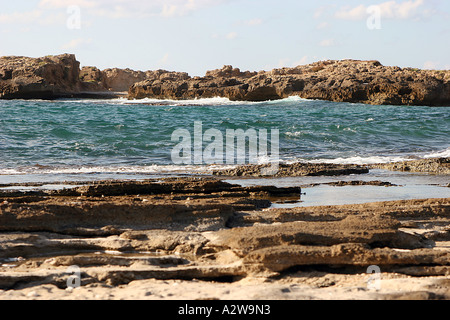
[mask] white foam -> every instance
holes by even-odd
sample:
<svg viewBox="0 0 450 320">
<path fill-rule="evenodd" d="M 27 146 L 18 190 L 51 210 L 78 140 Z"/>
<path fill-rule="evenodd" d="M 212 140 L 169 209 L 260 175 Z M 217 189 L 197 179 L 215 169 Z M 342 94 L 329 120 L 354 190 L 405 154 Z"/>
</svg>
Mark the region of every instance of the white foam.
<svg viewBox="0 0 450 320">
<path fill-rule="evenodd" d="M 186 106 L 209 106 L 232 105 L 240 105 L 244 103 L 242 102 L 232 101 L 227 98 L 216 97 L 214 98 L 203 98 L 199 99 L 179 100 L 159 99 L 155 99 L 147 98 L 141 99 L 129 100 L 125 98 L 116 99 L 112 100 L 117 103 L 125 105 L 130 104 L 144 104 L 163 105 Z"/>
<path fill-rule="evenodd" d="M 289 132 L 285 132 L 285 135 L 291 137 L 298 137 L 303 135 L 304 133 L 300 131 L 291 132 L 287 131 Z"/>
<path fill-rule="evenodd" d="M 258 102 L 242 101 L 233 101 L 227 98 L 222 97 L 206 98 L 200 98 L 184 100 L 160 99 L 147 98 L 130 100 L 124 97 L 111 99 L 64 99 L 56 100 L 56 102 L 81 103 L 111 104 L 126 105 L 156 105 L 179 106 L 213 106 L 232 105 L 236 106 L 240 105 L 259 104 L 269 103 L 273 104 L 289 102 L 299 102 L 314 101 L 309 99 L 304 99 L 297 96 L 292 96 L 287 98 L 278 100 L 271 100 Z"/>
<path fill-rule="evenodd" d="M 446 148 L 448 149 L 444 150 L 428 154 L 424 156 L 422 157 L 426 159 L 433 158 L 445 158 L 450 157 L 450 148 Z"/>
<path fill-rule="evenodd" d="M 289 163 L 298 162 L 318 163 L 341 164 L 347 164 L 366 165 L 384 163 L 391 163 L 421 159 L 439 158 L 443 158 L 450 157 L 450 147 L 445 150 L 439 151 L 427 154 L 420 155 L 416 155 L 413 157 L 410 155 L 376 156 L 364 157 L 358 156 L 345 158 L 325 159 L 317 159 L 313 160 L 297 159 L 289 161 Z"/>
<path fill-rule="evenodd" d="M 330 159 L 323 159 L 308 161 L 311 163 L 318 163 L 341 164 L 351 164 L 364 165 L 382 163 L 386 163 L 397 162 L 407 160 L 403 157 L 393 157 L 379 156 L 365 157 L 361 157 L 357 156 L 357 157 L 342 158 Z"/>
<path fill-rule="evenodd" d="M 355 157 L 328 159 L 316 159 L 312 160 L 304 159 L 298 159 L 286 161 L 287 164 L 290 164 L 298 162 L 303 162 L 317 164 L 317 163 L 336 164 L 345 164 L 366 165 L 382 163 L 389 163 L 410 160 L 409 158 L 400 156 L 378 156 L 364 157 L 356 156 Z"/>
<path fill-rule="evenodd" d="M 148 174 L 171 173 L 209 173 L 220 168 L 221 169 L 227 169 L 234 168 L 234 165 L 210 165 L 206 166 L 186 165 L 185 166 L 179 165 L 151 165 L 149 166 L 101 166 L 59 167 L 30 167 L 14 169 L 0 169 L 0 175 L 17 175 L 40 174 L 62 174 L 66 175 L 85 174 Z"/>
</svg>

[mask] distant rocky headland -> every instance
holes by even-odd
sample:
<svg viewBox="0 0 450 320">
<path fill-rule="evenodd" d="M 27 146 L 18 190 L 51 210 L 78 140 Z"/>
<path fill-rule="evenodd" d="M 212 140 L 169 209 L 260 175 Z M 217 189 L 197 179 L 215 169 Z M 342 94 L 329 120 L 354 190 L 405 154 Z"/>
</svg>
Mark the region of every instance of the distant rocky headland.
<svg viewBox="0 0 450 320">
<path fill-rule="evenodd" d="M 335 60 L 322 61 L 307 65 L 256 72 L 245 71 L 229 66 L 206 72 L 205 77 L 192 77 L 184 72 L 173 72 L 164 70 L 148 71 L 136 71 L 129 69 L 111 69 L 101 70 L 96 67 L 81 67 L 73 54 L 62 55 L 34 58 L 10 56 L 0 58 L 0 99 L 43 99 L 91 97 L 109 97 L 126 96 L 130 99 L 141 99 L 145 98 L 181 100 L 200 98 L 223 97 L 236 101 L 259 101 L 283 99 L 292 96 L 298 96 L 302 98 L 381 105 L 407 105 L 450 106 L 450 70 L 424 70 L 391 66 L 383 66 L 379 61 Z"/>
</svg>

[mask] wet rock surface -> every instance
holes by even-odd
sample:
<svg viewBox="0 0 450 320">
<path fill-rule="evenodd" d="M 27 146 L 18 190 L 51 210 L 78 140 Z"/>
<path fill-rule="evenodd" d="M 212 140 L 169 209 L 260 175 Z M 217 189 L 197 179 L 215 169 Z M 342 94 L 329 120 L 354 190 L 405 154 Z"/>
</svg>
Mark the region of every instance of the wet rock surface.
<svg viewBox="0 0 450 320">
<path fill-rule="evenodd" d="M 316 164 L 299 162 L 291 164 L 281 163 L 275 167 L 272 165 L 244 165 L 229 169 L 214 170 L 212 175 L 221 176 L 242 176 L 263 177 L 269 175 L 273 177 L 288 177 L 311 176 L 335 176 L 355 174 L 365 174 L 370 172 L 368 166 L 354 165 L 328 164 L 324 163 Z"/>
<path fill-rule="evenodd" d="M 393 171 L 397 171 L 419 173 L 444 174 L 450 174 L 450 158 L 434 158 L 430 159 L 426 159 L 406 161 L 392 163 L 371 165 L 370 167 L 373 168 L 384 169 Z"/>
<path fill-rule="evenodd" d="M 336 299 L 396 299 L 405 298 L 438 299 L 450 298 L 448 287 L 450 270 L 450 199 L 437 199 L 398 201 L 353 205 L 272 209 L 271 201 L 299 195 L 301 188 L 243 187 L 211 178 L 173 178 L 138 182 L 122 181 L 106 181 L 58 191 L 44 191 L 40 194 L 1 193 L 0 201 L 0 299 L 120 299 L 187 299 L 204 298 L 237 299 L 322 299 L 332 293 Z M 377 265 L 382 273 L 381 289 L 377 291 L 369 288 L 367 267 Z M 72 275 L 70 265 L 80 269 L 81 286 L 73 290 L 67 289 L 67 279 Z"/>
</svg>

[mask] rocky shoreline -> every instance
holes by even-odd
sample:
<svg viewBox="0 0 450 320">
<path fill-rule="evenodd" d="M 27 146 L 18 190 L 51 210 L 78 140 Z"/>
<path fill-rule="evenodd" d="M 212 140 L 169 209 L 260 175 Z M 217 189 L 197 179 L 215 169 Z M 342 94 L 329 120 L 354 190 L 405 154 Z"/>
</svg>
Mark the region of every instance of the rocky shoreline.
<svg viewBox="0 0 450 320">
<path fill-rule="evenodd" d="M 450 158 L 431 158 L 429 159 L 413 160 L 389 163 L 385 163 L 366 165 L 315 163 L 299 162 L 287 164 L 288 163 L 280 163 L 278 170 L 274 177 L 290 177 L 313 176 L 323 176 L 358 175 L 369 173 L 369 169 L 381 169 L 405 172 L 435 174 L 450 174 Z M 271 168 L 271 165 L 244 165 L 229 169 L 225 169 L 215 170 L 211 173 L 216 176 L 243 177 L 265 177 L 264 173 Z"/>
<path fill-rule="evenodd" d="M 409 172 L 418 173 L 441 174 L 450 174 L 450 158 L 436 158 L 406 161 L 390 163 L 378 164 L 372 165 L 369 167 L 374 168 L 395 171 Z"/>
<path fill-rule="evenodd" d="M 184 72 L 174 72 L 165 70 L 143 71 L 116 68 L 103 70 L 90 66 L 80 68 L 80 64 L 72 53 L 39 58 L 17 57 L 0 57 L 0 99 L 45 99 L 89 97 L 94 98 L 110 98 L 126 96 L 130 99 L 141 99 L 145 98 L 181 100 L 202 98 L 223 97 L 238 101 L 258 101 L 275 100 L 295 96 L 307 99 L 313 99 L 381 105 L 385 104 L 398 105 L 450 106 L 450 70 L 437 71 L 383 66 L 379 61 L 337 60 L 322 61 L 302 66 L 255 72 L 245 71 L 229 66 L 206 72 L 205 77 L 192 77 Z"/>
<path fill-rule="evenodd" d="M 296 201 L 300 198 L 301 187 L 241 186 L 212 177 L 170 178 L 141 181 L 99 181 L 70 186 L 64 190 L 16 191 L 0 191 L 0 299 L 156 299 L 235 299 L 242 300 L 361 299 L 449 299 L 450 251 L 450 199 L 404 200 L 350 205 L 282 208 L 271 207 L 273 203 Z M 286 175 L 308 176 L 341 175 L 344 170 L 368 167 L 293 164 L 284 168 Z M 430 159 L 425 167 L 422 161 L 416 162 L 418 168 L 443 172 L 441 168 L 448 168 L 448 159 Z M 332 186 L 361 185 L 388 187 L 394 185 L 380 181 L 356 181 L 329 182 Z M 80 287 L 73 289 L 66 286 L 73 266 L 80 269 Z M 372 273 L 367 270 L 375 265 L 381 271 L 379 287 L 371 286 Z M 399 165 L 390 169 L 404 168 Z"/>
</svg>

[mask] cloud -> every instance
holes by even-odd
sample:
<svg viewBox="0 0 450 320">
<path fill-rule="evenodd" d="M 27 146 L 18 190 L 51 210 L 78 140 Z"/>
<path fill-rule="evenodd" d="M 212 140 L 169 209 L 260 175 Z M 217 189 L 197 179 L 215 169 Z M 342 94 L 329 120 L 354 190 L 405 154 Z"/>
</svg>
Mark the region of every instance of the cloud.
<svg viewBox="0 0 450 320">
<path fill-rule="evenodd" d="M 288 58 L 283 58 L 278 61 L 277 67 L 280 68 L 286 67 L 290 65 L 290 61 L 292 61 Z"/>
<path fill-rule="evenodd" d="M 378 9 L 382 18 L 389 19 L 408 19 L 429 14 L 429 10 L 425 10 L 421 7 L 425 4 L 425 0 L 408 0 L 400 2 L 394 1 L 388 1 L 374 6 L 378 8 Z M 335 17 L 339 19 L 348 20 L 359 20 L 366 19 L 369 15 L 368 10 L 372 5 L 367 6 L 362 4 L 356 7 L 352 7 L 346 6 L 341 8 L 335 13 Z"/>
<path fill-rule="evenodd" d="M 41 0 L 39 4 L 39 7 L 49 9 L 57 9 L 66 8 L 72 6 L 78 6 L 81 8 L 91 8 L 95 7 L 99 5 L 101 1 L 81 0 Z"/>
<path fill-rule="evenodd" d="M 320 46 L 325 47 L 329 47 L 336 46 L 337 44 L 336 40 L 334 39 L 326 39 L 322 40 L 319 44 Z"/>
<path fill-rule="evenodd" d="M 308 64 L 308 63 L 310 60 L 308 56 L 306 55 L 304 56 L 300 59 L 298 61 L 294 62 L 294 65 L 298 66 L 299 65 L 303 65 Z"/>
<path fill-rule="evenodd" d="M 78 7 L 83 18 L 83 25 L 86 26 L 84 22 L 90 20 L 85 17 L 102 17 L 112 19 L 144 19 L 154 17 L 170 18 L 184 16 L 205 8 L 217 6 L 231 0 L 153 0 L 149 1 L 139 0 L 40 0 L 32 11 L 20 12 L 4 12 L 0 14 L 0 24 L 25 24 L 29 25 L 33 24 L 48 25 L 65 25 L 69 14 L 68 9 L 72 7 Z M 258 24 L 257 19 L 252 22 Z"/>
<path fill-rule="evenodd" d="M 424 61 L 423 69 L 430 70 L 450 70 L 450 65 L 441 63 L 441 61 L 435 61 L 429 60 L 425 62 Z"/>
<path fill-rule="evenodd" d="M 78 49 L 87 45 L 91 44 L 93 40 L 91 39 L 77 38 L 79 39 L 74 39 L 67 43 L 62 46 L 61 47 L 62 50 L 69 50 Z"/>
<path fill-rule="evenodd" d="M 41 20 L 44 13 L 40 10 L 32 10 L 34 11 L 9 13 L 0 14 L 0 23 L 9 24 L 15 24 L 13 23 L 21 24 L 37 22 Z"/>
<path fill-rule="evenodd" d="M 426 61 L 424 64 L 423 68 L 426 69 L 435 69 L 437 67 L 437 63 L 433 61 Z"/>
<path fill-rule="evenodd" d="M 236 32 L 231 32 L 226 35 L 226 39 L 231 40 L 236 39 L 238 35 Z"/>
<path fill-rule="evenodd" d="M 318 24 L 316 28 L 318 30 L 322 30 L 327 28 L 331 25 L 327 22 L 323 22 L 319 24 Z"/>
<path fill-rule="evenodd" d="M 166 53 L 158 62 L 158 63 L 163 65 L 167 63 L 169 59 L 169 53 Z"/>
<path fill-rule="evenodd" d="M 260 25 L 264 22 L 263 19 L 256 18 L 254 19 L 248 20 L 244 22 L 246 25 L 251 26 L 255 26 Z"/>
<path fill-rule="evenodd" d="M 314 15 L 312 16 L 316 19 L 317 19 L 324 17 L 322 16 L 329 15 L 329 11 L 335 8 L 337 6 L 334 4 L 330 4 L 332 5 L 327 5 L 321 6 L 316 9 Z"/>
<path fill-rule="evenodd" d="M 367 7 L 363 5 L 359 5 L 359 6 L 352 8 L 346 7 L 342 8 L 335 14 L 336 18 L 347 20 L 358 20 L 363 19 L 367 17 Z"/>
<path fill-rule="evenodd" d="M 308 64 L 310 60 L 310 57 L 306 55 L 295 61 L 289 58 L 283 58 L 279 60 L 276 66 L 276 68 L 290 67 L 294 67 L 302 65 Z M 274 67 L 266 66 L 266 68 L 271 69 Z"/>
<path fill-rule="evenodd" d="M 98 16 L 107 17 L 115 19 L 124 18 L 146 18 L 155 16 L 159 16 L 167 18 L 183 16 L 204 8 L 218 5 L 230 0 L 154 0 L 150 1 L 136 0 L 41 0 L 38 7 L 49 9 L 59 9 L 66 8 L 70 6 L 79 6 L 80 8 L 87 9 L 88 13 L 94 16 Z"/>
</svg>

